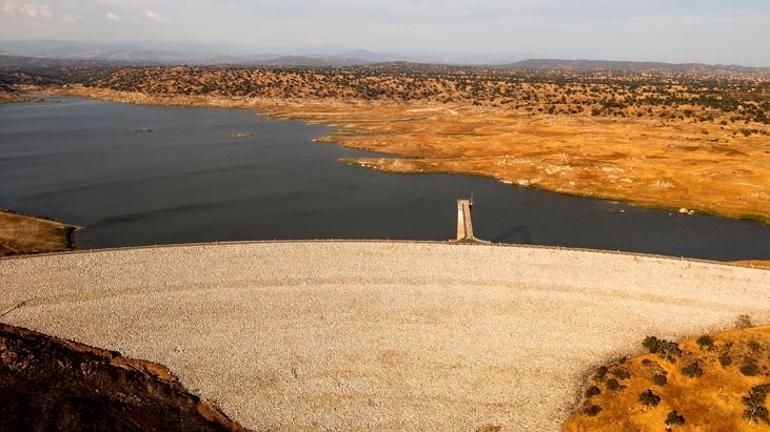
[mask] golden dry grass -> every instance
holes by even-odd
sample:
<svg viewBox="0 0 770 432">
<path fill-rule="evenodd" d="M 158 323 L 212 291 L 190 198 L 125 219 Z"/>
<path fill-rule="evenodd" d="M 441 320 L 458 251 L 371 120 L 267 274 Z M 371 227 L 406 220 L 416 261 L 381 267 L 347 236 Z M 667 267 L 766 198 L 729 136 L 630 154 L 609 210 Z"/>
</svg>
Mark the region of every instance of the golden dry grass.
<svg viewBox="0 0 770 432">
<path fill-rule="evenodd" d="M 8 255 L 52 252 L 64 250 L 71 248 L 70 235 L 74 227 L 52 220 L 22 215 L 0 210 L 0 256 Z"/>
<path fill-rule="evenodd" d="M 770 260 L 747 260 L 743 261 L 736 261 L 732 263 L 734 264 L 742 265 L 750 267 L 770 269 Z"/>
<path fill-rule="evenodd" d="M 746 414 L 749 407 L 746 400 L 753 388 L 770 383 L 770 326 L 735 330 L 711 335 L 712 346 L 705 339 L 691 338 L 678 344 L 683 354 L 672 362 L 654 354 L 643 354 L 628 360 L 614 362 L 589 380 L 584 389 L 586 397 L 579 410 L 563 424 L 564 432 L 595 431 L 662 431 L 669 427 L 674 431 L 770 431 L 770 424 L 760 416 L 750 420 Z M 657 405 L 644 405 L 639 396 L 648 389 L 661 399 Z M 684 420 L 684 424 L 665 423 L 673 411 Z M 683 373 L 683 369 L 697 363 L 702 375 Z M 611 390 L 610 379 L 620 383 L 620 388 Z M 666 377 L 665 384 L 656 380 L 655 375 Z M 755 372 L 745 368 L 750 364 L 757 366 Z M 766 402 L 759 398 L 759 407 L 766 406 Z M 598 395 L 588 396 L 599 391 Z"/>
<path fill-rule="evenodd" d="M 718 124 L 698 124 L 681 121 L 667 122 L 648 118 L 632 119 L 595 118 L 587 115 L 567 116 L 515 112 L 467 106 L 437 106 L 427 109 L 408 106 L 378 106 L 366 107 L 332 106 L 323 111 L 316 107 L 311 111 L 302 107 L 273 108 L 268 111 L 280 117 L 299 118 L 339 127 L 339 132 L 325 140 L 340 142 L 350 147 L 395 154 L 405 158 L 382 158 L 351 161 L 356 164 L 390 172 L 410 173 L 445 172 L 489 176 L 504 182 L 577 195 L 628 201 L 639 205 L 701 211 L 737 218 L 749 218 L 770 221 L 770 136 L 736 136 Z"/>
</svg>

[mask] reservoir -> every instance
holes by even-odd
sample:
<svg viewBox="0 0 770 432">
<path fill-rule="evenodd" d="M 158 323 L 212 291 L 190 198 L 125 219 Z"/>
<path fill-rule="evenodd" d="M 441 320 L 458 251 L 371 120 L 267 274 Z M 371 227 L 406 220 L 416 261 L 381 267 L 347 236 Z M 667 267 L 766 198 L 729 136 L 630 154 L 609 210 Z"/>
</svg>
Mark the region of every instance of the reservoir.
<svg viewBox="0 0 770 432">
<path fill-rule="evenodd" d="M 254 111 L 201 108 L 140 106 L 72 98 L 58 98 L 42 103 L 0 104 L 0 208 L 49 217 L 86 227 L 76 235 L 79 249 L 215 241 L 291 239 L 394 239 L 447 240 L 455 236 L 457 199 L 474 196 L 474 230 L 478 238 L 500 242 L 617 250 L 724 260 L 770 259 L 770 225 L 703 215 L 690 216 L 502 184 L 494 180 L 469 176 L 388 174 L 338 163 L 341 158 L 372 157 L 373 153 L 349 150 L 335 144 L 313 142 L 313 138 L 329 134 L 327 127 L 261 117 Z"/>
</svg>

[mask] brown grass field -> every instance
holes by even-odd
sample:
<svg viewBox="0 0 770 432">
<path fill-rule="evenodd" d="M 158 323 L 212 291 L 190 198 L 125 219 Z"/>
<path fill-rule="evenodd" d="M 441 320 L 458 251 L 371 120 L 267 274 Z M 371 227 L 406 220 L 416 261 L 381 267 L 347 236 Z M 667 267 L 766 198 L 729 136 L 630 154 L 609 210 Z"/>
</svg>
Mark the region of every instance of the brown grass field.
<svg viewBox="0 0 770 432">
<path fill-rule="evenodd" d="M 627 360 L 622 359 L 599 369 L 584 387 L 584 400 L 579 411 L 572 415 L 563 425 L 564 432 L 593 431 L 705 431 L 770 431 L 770 421 L 768 417 L 766 396 L 770 391 L 770 326 L 735 330 L 688 339 L 678 344 L 679 353 L 666 360 L 663 352 L 643 354 Z"/>
<path fill-rule="evenodd" d="M 71 237 L 74 227 L 57 221 L 18 214 L 6 211 L 0 210 L 0 256 L 35 253 L 56 252 L 72 248 Z"/>
</svg>

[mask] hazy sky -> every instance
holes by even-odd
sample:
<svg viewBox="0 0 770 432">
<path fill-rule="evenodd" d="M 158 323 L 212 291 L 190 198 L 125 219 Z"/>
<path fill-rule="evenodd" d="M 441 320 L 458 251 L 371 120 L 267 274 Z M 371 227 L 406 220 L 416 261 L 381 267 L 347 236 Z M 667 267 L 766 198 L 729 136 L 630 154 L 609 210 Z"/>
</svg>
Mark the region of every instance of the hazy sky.
<svg viewBox="0 0 770 432">
<path fill-rule="evenodd" d="M 737 63 L 751 65 L 770 66 L 770 0 L 357 0 L 0 0 L 0 39 L 54 39 L 116 42 L 158 40 L 234 43 L 252 47 L 255 52 L 309 50 L 366 49 L 385 52 L 412 52 L 421 51 L 538 57 L 645 60 L 681 62 Z"/>
</svg>

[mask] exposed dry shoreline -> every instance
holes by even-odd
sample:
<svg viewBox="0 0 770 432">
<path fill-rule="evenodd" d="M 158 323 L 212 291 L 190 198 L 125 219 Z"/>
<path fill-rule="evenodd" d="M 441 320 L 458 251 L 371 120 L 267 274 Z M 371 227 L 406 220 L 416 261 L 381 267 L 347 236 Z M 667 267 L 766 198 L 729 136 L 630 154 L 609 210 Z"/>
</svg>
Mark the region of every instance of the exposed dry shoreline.
<svg viewBox="0 0 770 432">
<path fill-rule="evenodd" d="M 770 138 L 764 135 L 736 136 L 718 124 L 664 122 L 646 118 L 622 120 L 580 116 L 536 115 L 464 105 L 437 103 L 339 102 L 242 97 L 158 95 L 74 86 L 47 90 L 54 94 L 65 94 L 126 103 L 217 107 L 254 109 L 271 116 L 328 125 L 335 129 L 334 135 L 319 140 L 340 143 L 348 147 L 393 154 L 402 157 L 354 160 L 344 162 L 389 172 L 406 173 L 450 173 L 486 176 L 508 183 L 580 196 L 624 201 L 631 204 L 689 212 L 699 212 L 770 223 Z"/>
</svg>

